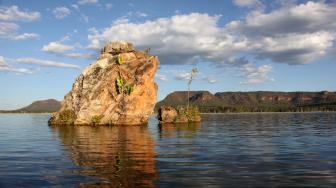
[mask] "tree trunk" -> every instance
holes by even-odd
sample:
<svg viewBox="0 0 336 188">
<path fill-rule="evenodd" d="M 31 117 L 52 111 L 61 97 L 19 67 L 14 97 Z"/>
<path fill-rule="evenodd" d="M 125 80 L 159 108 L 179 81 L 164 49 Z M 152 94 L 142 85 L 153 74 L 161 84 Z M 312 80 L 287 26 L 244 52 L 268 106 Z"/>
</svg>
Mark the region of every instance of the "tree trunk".
<svg viewBox="0 0 336 188">
<path fill-rule="evenodd" d="M 187 104 L 187 111 L 189 109 L 189 105 L 190 101 L 189 103 L 190 93 L 190 84 L 188 84 L 188 88 L 187 101 L 188 101 Z"/>
</svg>

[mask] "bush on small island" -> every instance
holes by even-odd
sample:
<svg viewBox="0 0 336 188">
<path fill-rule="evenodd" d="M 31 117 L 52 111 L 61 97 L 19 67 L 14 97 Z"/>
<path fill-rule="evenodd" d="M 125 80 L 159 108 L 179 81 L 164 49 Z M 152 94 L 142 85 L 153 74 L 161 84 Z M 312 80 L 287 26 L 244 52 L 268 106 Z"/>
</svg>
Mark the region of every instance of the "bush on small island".
<svg viewBox="0 0 336 188">
<path fill-rule="evenodd" d="M 188 82 L 187 106 L 179 106 L 175 108 L 170 106 L 161 106 L 159 110 L 158 118 L 161 124 L 166 123 L 185 123 L 200 122 L 201 120 L 200 114 L 197 106 L 190 106 L 190 89 L 193 78 L 199 72 L 197 68 L 195 66 L 191 71 L 189 75 Z"/>
<path fill-rule="evenodd" d="M 159 110 L 158 117 L 159 120 L 161 124 L 166 123 L 183 123 L 200 122 L 201 120 L 200 114 L 198 108 L 193 106 L 189 106 L 189 108 L 185 106 L 180 106 L 175 108 L 170 106 L 161 106 Z"/>
<path fill-rule="evenodd" d="M 183 106 L 178 106 L 177 109 L 177 116 L 175 122 L 194 122 L 199 122 L 200 120 L 200 116 L 198 108 L 195 106 L 191 106 L 187 107 Z"/>
</svg>

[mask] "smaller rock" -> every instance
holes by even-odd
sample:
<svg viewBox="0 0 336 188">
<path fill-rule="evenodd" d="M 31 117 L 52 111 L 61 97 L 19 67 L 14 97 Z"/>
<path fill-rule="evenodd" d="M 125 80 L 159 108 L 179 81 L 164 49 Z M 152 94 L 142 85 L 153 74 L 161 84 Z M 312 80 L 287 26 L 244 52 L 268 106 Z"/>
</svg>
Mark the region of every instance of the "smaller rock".
<svg viewBox="0 0 336 188">
<path fill-rule="evenodd" d="M 159 109 L 158 117 L 160 124 L 173 123 L 183 123 L 200 122 L 201 120 L 200 114 L 199 113 L 198 108 L 194 107 L 188 107 L 190 108 L 184 107 L 180 107 L 176 108 L 169 106 L 161 106 Z"/>
<path fill-rule="evenodd" d="M 177 115 L 177 110 L 175 108 L 168 106 L 161 106 L 159 110 L 159 121 L 165 123 L 174 123 L 176 119 Z"/>
</svg>

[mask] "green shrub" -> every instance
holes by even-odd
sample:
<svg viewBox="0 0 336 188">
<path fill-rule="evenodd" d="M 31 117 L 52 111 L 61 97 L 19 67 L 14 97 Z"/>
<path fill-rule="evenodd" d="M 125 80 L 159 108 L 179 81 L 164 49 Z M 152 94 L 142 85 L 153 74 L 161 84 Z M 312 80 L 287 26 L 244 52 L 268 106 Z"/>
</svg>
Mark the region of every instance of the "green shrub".
<svg viewBox="0 0 336 188">
<path fill-rule="evenodd" d="M 127 89 L 125 90 L 127 95 L 129 95 L 133 92 L 134 88 L 133 86 L 129 85 L 128 84 L 125 88 Z"/>
<path fill-rule="evenodd" d="M 129 95 L 133 92 L 134 88 L 134 86 L 132 85 L 126 85 L 126 80 L 124 78 L 120 77 L 121 78 L 117 78 L 116 81 L 117 88 L 118 94 L 125 94 Z"/>
<path fill-rule="evenodd" d="M 59 120 L 61 124 L 73 124 L 76 118 L 76 115 L 74 111 L 72 110 L 65 110 L 61 112 L 60 112 L 59 116 Z"/>
<path fill-rule="evenodd" d="M 117 61 L 119 65 L 123 64 L 123 59 L 121 55 L 119 54 L 117 58 Z"/>
<path fill-rule="evenodd" d="M 103 115 L 96 115 L 92 117 L 91 120 L 91 124 L 96 125 L 100 123 L 102 118 L 103 118 Z"/>
<path fill-rule="evenodd" d="M 188 122 L 192 122 L 197 121 L 200 115 L 199 116 L 199 111 L 197 107 L 195 106 L 183 107 L 185 106 L 180 106 L 176 108 L 177 112 L 177 116 L 176 120 L 179 121 L 183 121 L 187 119 Z"/>
<path fill-rule="evenodd" d="M 116 83 L 118 91 L 118 94 L 122 94 L 124 91 L 125 83 L 126 81 L 122 78 L 117 78 Z"/>
</svg>

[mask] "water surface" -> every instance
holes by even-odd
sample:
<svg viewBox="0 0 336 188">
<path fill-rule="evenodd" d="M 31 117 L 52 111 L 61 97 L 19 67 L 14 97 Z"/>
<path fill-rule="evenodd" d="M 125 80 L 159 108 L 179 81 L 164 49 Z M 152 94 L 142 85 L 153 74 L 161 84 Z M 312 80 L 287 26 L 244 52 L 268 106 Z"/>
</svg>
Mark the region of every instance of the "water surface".
<svg viewBox="0 0 336 188">
<path fill-rule="evenodd" d="M 202 124 L 158 126 L 157 120 L 153 117 L 147 126 L 77 127 L 50 127 L 46 125 L 50 115 L 17 114 L 0 114 L 0 187 L 177 187 L 277 187 L 281 186 L 304 187 L 310 186 L 317 187 L 336 187 L 336 113 L 269 113 L 265 114 L 231 114 L 203 115 Z"/>
</svg>

